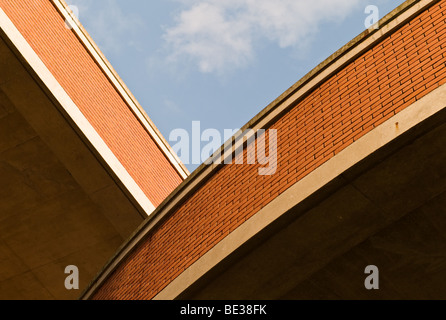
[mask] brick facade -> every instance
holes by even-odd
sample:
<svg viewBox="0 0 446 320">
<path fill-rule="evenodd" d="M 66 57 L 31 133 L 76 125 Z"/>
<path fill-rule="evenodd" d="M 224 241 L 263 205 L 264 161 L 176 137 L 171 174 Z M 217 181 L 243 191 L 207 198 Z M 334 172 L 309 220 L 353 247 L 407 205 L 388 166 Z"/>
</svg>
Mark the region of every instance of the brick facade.
<svg viewBox="0 0 446 320">
<path fill-rule="evenodd" d="M 258 165 L 226 165 L 213 172 L 200 187 L 148 234 L 118 266 L 94 294 L 93 299 L 151 299 L 179 275 L 240 225 L 294 184 L 368 132 L 430 92 L 446 82 L 446 23 L 446 0 L 441 0 L 381 40 L 310 92 L 269 127 L 278 130 L 278 168 L 276 174 L 269 176 L 259 176 Z"/>
</svg>

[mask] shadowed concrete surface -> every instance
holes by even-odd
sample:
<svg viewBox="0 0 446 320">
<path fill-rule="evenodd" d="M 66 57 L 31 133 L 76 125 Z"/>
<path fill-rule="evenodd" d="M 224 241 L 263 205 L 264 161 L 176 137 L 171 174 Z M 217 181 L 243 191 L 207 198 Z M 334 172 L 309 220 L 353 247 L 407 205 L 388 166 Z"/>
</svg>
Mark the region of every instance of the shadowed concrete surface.
<svg viewBox="0 0 446 320">
<path fill-rule="evenodd" d="M 0 299 L 75 299 L 129 235 L 143 221 L 143 216 L 124 192 L 119 184 L 82 136 L 60 110 L 51 95 L 26 66 L 17 53 L 13 52 L 5 42 L 0 40 L 0 255 Z M 64 271 L 67 265 L 77 265 L 80 275 L 80 290 L 66 290 L 64 282 L 67 275 Z"/>
<path fill-rule="evenodd" d="M 178 299 L 446 299 L 446 189 L 446 114 L 444 110 L 367 158 L 287 213 L 277 222 L 223 261 L 180 295 Z M 367 265 L 377 265 L 380 273 L 380 290 L 365 290 L 364 281 L 368 275 L 364 273 Z"/>
</svg>

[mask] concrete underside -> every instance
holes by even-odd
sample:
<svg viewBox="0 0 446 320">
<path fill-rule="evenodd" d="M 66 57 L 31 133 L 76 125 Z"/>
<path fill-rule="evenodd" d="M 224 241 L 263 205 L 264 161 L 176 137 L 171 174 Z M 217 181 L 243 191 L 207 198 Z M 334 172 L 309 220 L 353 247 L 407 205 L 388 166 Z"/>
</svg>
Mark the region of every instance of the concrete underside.
<svg viewBox="0 0 446 320">
<path fill-rule="evenodd" d="M 220 263 L 176 298 L 181 299 L 446 299 L 446 112 L 443 110 L 386 146 L 371 155 L 285 214 L 277 221 Z M 364 282 L 367 276 L 364 272 L 367 265 L 376 265 L 380 272 L 380 290 L 365 290 Z"/>
<path fill-rule="evenodd" d="M 0 40 L 0 274 L 0 299 L 77 299 L 82 291 L 96 275 L 124 241 L 143 220 L 144 216 L 97 153 L 91 147 L 83 135 L 67 117 L 27 64 L 8 41 Z M 64 285 L 66 275 L 64 271 L 67 265 L 76 265 L 80 272 L 80 290 L 67 291 Z"/>
</svg>

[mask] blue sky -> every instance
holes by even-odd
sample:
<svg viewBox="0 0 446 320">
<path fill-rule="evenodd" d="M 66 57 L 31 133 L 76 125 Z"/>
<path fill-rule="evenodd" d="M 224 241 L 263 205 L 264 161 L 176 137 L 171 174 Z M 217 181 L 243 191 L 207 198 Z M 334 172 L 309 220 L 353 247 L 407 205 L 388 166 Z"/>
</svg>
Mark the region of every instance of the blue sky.
<svg viewBox="0 0 446 320">
<path fill-rule="evenodd" d="M 171 130 L 181 128 L 191 132 L 192 121 L 200 121 L 202 130 L 212 128 L 219 130 L 240 128 L 283 92 L 338 49 L 365 29 L 364 22 L 367 16 L 364 11 L 368 5 L 378 6 L 381 18 L 404 1 L 399 0 L 164 0 L 69 0 L 68 4 L 77 6 L 79 19 L 161 132 L 168 141 Z M 187 168 L 192 172 L 198 165 L 190 164 Z"/>
</svg>

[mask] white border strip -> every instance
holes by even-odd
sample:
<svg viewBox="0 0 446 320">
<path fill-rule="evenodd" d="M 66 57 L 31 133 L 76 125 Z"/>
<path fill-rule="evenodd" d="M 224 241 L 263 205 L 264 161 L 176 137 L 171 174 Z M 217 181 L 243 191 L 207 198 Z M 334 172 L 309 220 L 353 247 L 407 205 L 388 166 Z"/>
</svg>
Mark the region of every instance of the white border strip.
<svg viewBox="0 0 446 320">
<path fill-rule="evenodd" d="M 123 85 L 121 81 L 116 77 L 114 72 L 112 72 L 111 67 L 108 63 L 103 60 L 103 55 L 99 53 L 97 47 L 94 46 L 84 32 L 80 27 L 80 23 L 76 17 L 72 13 L 68 11 L 67 6 L 63 4 L 60 0 L 52 0 L 52 1 L 63 16 L 70 24 L 72 26 L 73 30 L 86 47 L 105 74 L 112 83 L 124 100 L 153 139 L 183 179 L 185 179 L 190 175 L 186 168 L 181 165 L 181 162 L 178 157 L 173 151 L 164 139 L 165 138 L 160 137 L 160 133 L 154 129 L 154 123 L 149 122 L 148 118 L 138 106 L 134 99 L 130 95 L 127 89 Z"/>
<path fill-rule="evenodd" d="M 0 27 L 22 55 L 30 66 L 47 87 L 64 110 L 83 133 L 88 140 L 127 189 L 148 216 L 155 210 L 155 206 L 151 202 L 116 157 L 85 117 L 54 77 L 5 13 L 0 7 Z"/>
<path fill-rule="evenodd" d="M 434 115 L 446 107 L 446 83 L 411 105 L 368 133 L 295 184 L 261 210 L 221 241 L 174 280 L 153 299 L 156 300 L 170 300 L 174 299 L 229 255 L 285 213 L 362 160 L 428 118 Z"/>
</svg>

